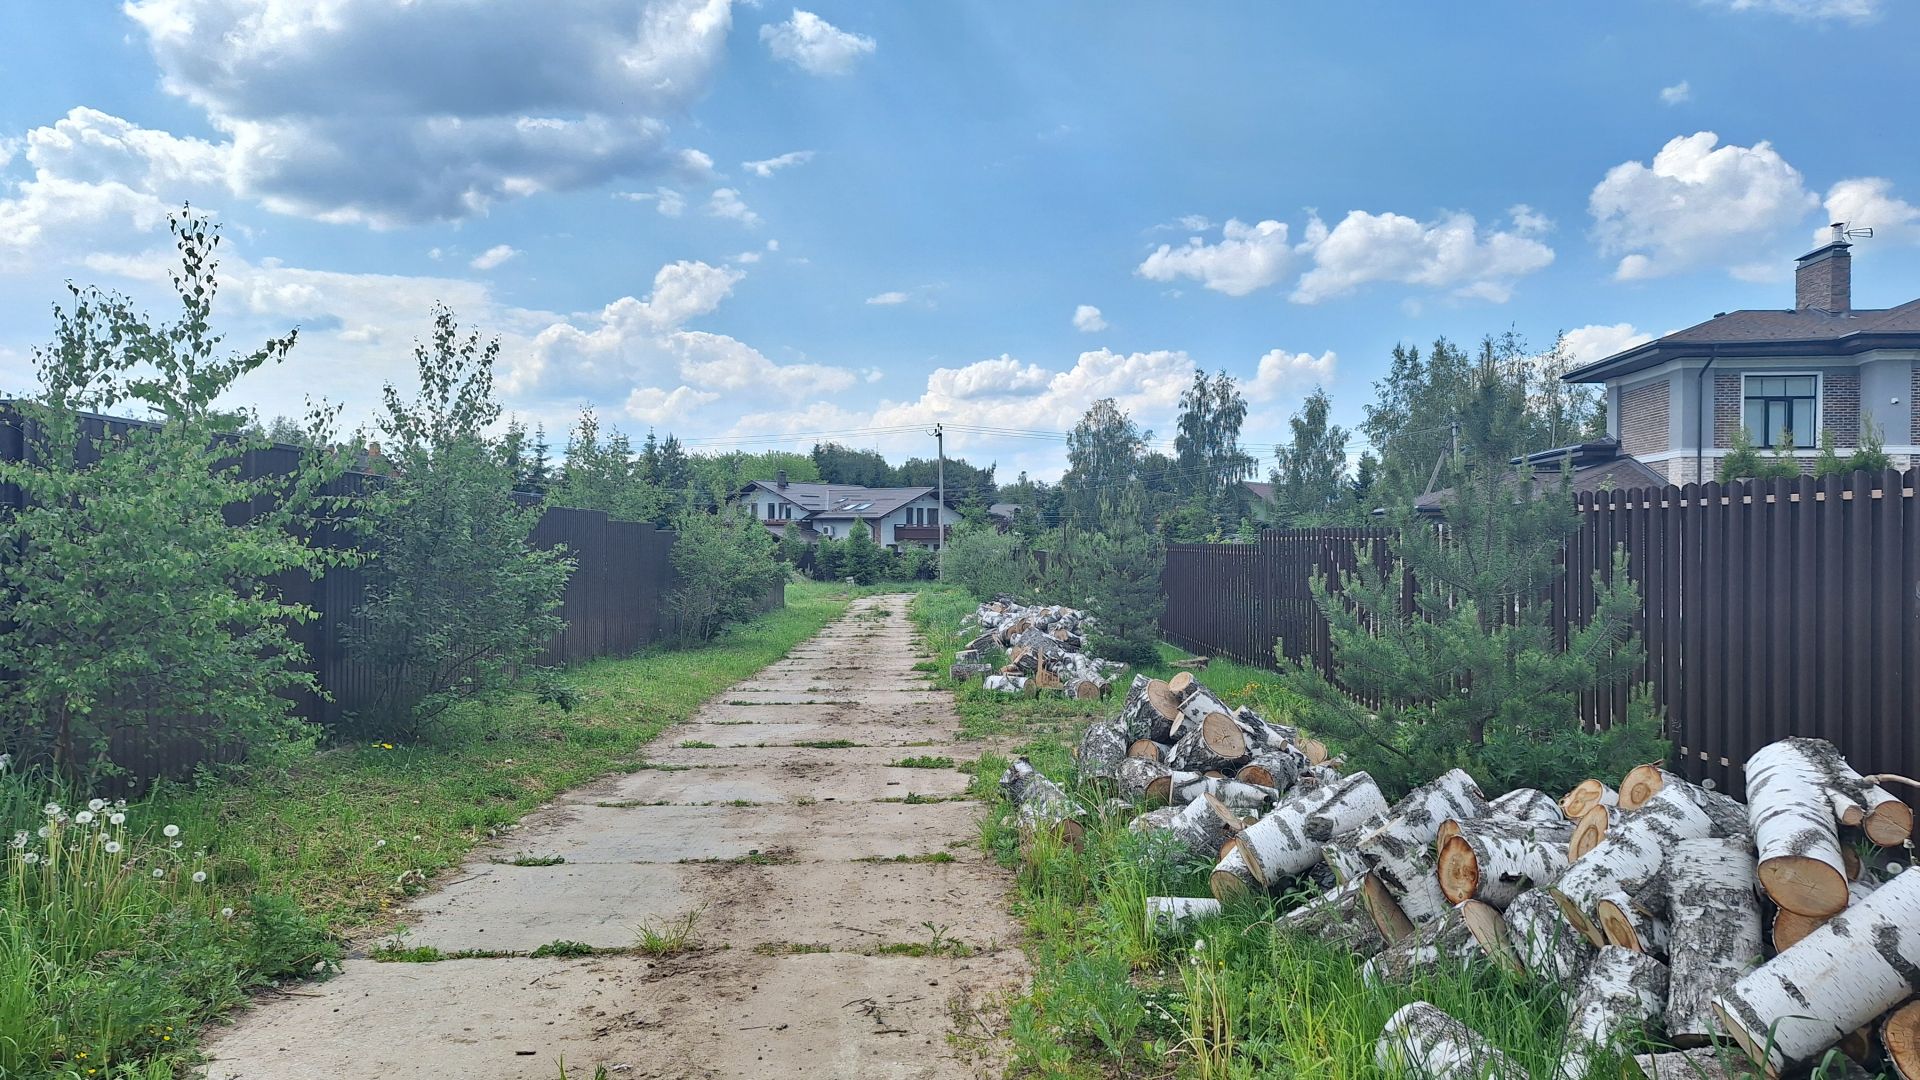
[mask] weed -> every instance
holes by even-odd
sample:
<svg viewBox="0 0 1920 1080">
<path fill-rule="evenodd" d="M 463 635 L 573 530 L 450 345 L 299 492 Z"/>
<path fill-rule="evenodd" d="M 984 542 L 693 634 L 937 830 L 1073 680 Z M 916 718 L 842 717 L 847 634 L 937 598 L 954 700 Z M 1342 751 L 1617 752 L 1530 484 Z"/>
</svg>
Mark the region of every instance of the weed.
<svg viewBox="0 0 1920 1080">
<path fill-rule="evenodd" d="M 799 861 L 791 848 L 775 848 L 766 850 L 754 849 L 743 855 L 727 858 L 693 858 L 678 860 L 682 863 L 691 864 L 719 864 L 768 866 L 773 865 L 789 865 Z"/>
<path fill-rule="evenodd" d="M 681 748 L 692 749 L 713 749 L 718 748 L 716 744 L 709 742 L 698 740 L 683 740 L 677 745 Z"/>
<path fill-rule="evenodd" d="M 764 956 L 777 956 L 831 953 L 831 947 L 824 944 L 813 944 L 794 942 L 766 942 L 754 946 L 753 950 L 756 954 Z"/>
<path fill-rule="evenodd" d="M 971 797 L 965 792 L 941 795 L 924 795 L 910 792 L 906 795 L 901 797 L 884 797 L 872 801 L 883 803 L 895 803 L 913 805 L 941 803 L 967 800 Z"/>
<path fill-rule="evenodd" d="M 836 739 L 802 740 L 795 741 L 792 746 L 801 748 L 824 749 L 841 749 L 858 747 L 863 744 L 843 738 Z"/>
<path fill-rule="evenodd" d="M 528 955 L 533 958 L 575 958 L 593 955 L 600 950 L 590 945 L 581 942 L 565 940 L 557 940 L 539 946 Z"/>
<path fill-rule="evenodd" d="M 930 931 L 930 940 L 923 942 L 899 942 L 882 944 L 874 950 L 874 955 L 899 955 L 915 957 L 938 956 L 963 957 L 972 955 L 973 951 L 971 947 L 947 934 L 947 928 L 928 921 L 921 924 Z"/>
<path fill-rule="evenodd" d="M 495 862 L 518 867 L 545 867 L 563 864 L 567 861 L 563 856 L 555 855 L 544 856 L 528 855 L 521 855 L 505 860 L 494 860 Z"/>
<path fill-rule="evenodd" d="M 668 800 L 654 800 L 626 799 L 625 800 L 599 801 L 594 804 L 597 808 L 625 809 L 630 808 L 672 805 Z"/>
<path fill-rule="evenodd" d="M 911 670 L 916 672 L 933 673 L 938 673 L 938 666 L 933 660 L 921 660 L 912 665 Z"/>
<path fill-rule="evenodd" d="M 905 854 L 889 857 L 874 856 L 858 858 L 851 861 L 863 863 L 891 863 L 936 864 L 951 863 L 957 861 L 950 852 L 942 852 L 929 852 L 909 855 Z"/>
<path fill-rule="evenodd" d="M 911 756 L 892 763 L 893 767 L 928 769 L 941 769 L 954 767 L 955 763 L 954 758 L 943 756 Z"/>
<path fill-rule="evenodd" d="M 697 907 L 678 917 L 649 919 L 635 927 L 637 951 L 646 955 L 660 957 L 676 955 L 692 947 L 694 930 L 704 909 Z"/>
</svg>

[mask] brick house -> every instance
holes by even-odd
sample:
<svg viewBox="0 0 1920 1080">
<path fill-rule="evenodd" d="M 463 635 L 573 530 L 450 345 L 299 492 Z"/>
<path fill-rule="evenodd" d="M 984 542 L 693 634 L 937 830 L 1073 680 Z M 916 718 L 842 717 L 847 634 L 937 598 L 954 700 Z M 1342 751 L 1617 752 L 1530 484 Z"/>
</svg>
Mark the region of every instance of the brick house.
<svg viewBox="0 0 1920 1080">
<path fill-rule="evenodd" d="M 1823 433 L 1831 433 L 1841 454 L 1858 446 L 1864 417 L 1871 419 L 1896 467 L 1905 468 L 1920 461 L 1920 298 L 1894 308 L 1858 310 L 1851 307 L 1851 257 L 1843 226 L 1835 224 L 1831 241 L 1796 260 L 1796 304 L 1792 310 L 1756 309 L 1730 312 L 1571 371 L 1564 378 L 1573 383 L 1604 383 L 1610 432 L 1622 450 L 1673 484 L 1710 479 L 1743 424 L 1757 447 L 1769 452 L 1791 439 L 1790 451 L 1809 470 Z"/>
<path fill-rule="evenodd" d="M 821 538 L 846 538 L 857 523 L 865 526 L 877 544 L 896 551 L 905 546 L 940 547 L 942 535 L 950 532 L 958 517 L 950 506 L 941 507 L 934 487 L 870 488 L 860 486 L 788 481 L 784 470 L 772 481 L 753 481 L 728 498 L 729 506 L 744 506 L 774 535 L 783 536 L 789 531 L 811 544 Z"/>
</svg>

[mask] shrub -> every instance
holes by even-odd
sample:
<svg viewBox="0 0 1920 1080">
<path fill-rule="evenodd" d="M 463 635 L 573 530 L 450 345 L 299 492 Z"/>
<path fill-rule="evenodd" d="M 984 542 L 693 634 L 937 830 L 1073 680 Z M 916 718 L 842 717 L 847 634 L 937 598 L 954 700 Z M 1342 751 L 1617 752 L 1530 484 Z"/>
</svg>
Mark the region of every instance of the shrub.
<svg viewBox="0 0 1920 1080">
<path fill-rule="evenodd" d="M 182 267 L 173 278 L 182 310 L 176 322 L 156 323 L 121 296 L 70 286 L 71 306 L 56 309 L 56 340 L 35 353 L 39 390 L 14 406 L 24 424 L 28 460 L 0 465 L 0 484 L 17 484 L 26 504 L 0 518 L 0 618 L 11 625 L 0 641 L 0 712 L 10 719 L 0 745 L 27 760 L 46 760 L 79 781 L 110 766 L 103 755 L 117 733 L 142 730 L 267 740 L 297 730 L 289 694 L 319 690 L 288 627 L 314 617 L 311 608 L 285 601 L 268 580 L 282 574 L 316 574 L 348 557 L 310 545 L 304 527 L 325 506 L 324 485 L 341 471 L 340 457 L 323 448 L 329 412 L 314 411 L 308 448 L 290 473 L 247 480 L 241 474 L 242 453 L 267 447 L 264 438 L 227 433 L 233 424 L 213 406 L 244 374 L 283 361 L 295 343 L 293 332 L 246 352 L 221 355 L 222 338 L 211 330 L 218 234 L 205 220 L 182 213 L 170 220 Z M 156 423 L 119 426 L 99 438 L 83 433 L 81 413 L 144 406 Z"/>
<path fill-rule="evenodd" d="M 669 597 L 669 605 L 679 618 L 682 635 L 694 640 L 709 640 L 730 623 L 741 622 L 755 614 L 762 597 L 785 578 L 785 570 L 774 558 L 775 542 L 765 528 L 747 514 L 729 511 L 715 514 L 689 510 L 676 521 L 677 537 L 672 552 L 672 563 L 680 582 Z"/>
<path fill-rule="evenodd" d="M 1158 660 L 1159 622 L 1166 602 L 1160 586 L 1166 557 L 1164 543 L 1145 529 L 1143 503 L 1137 491 L 1106 507 L 1100 533 L 1087 537 L 1079 585 L 1094 619 L 1088 644 L 1095 655 L 1140 666 Z"/>
<path fill-rule="evenodd" d="M 941 580 L 960 586 L 979 600 L 987 600 L 999 595 L 1024 595 L 1028 592 L 1031 560 L 1012 534 L 1003 534 L 989 526 L 971 525 L 957 528 L 947 544 L 939 573 Z"/>
<path fill-rule="evenodd" d="M 356 522 L 377 554 L 349 644 L 377 670 L 377 691 L 371 703 L 351 720 L 360 735 L 415 738 L 451 705 L 509 680 L 565 624 L 556 614 L 573 564 L 562 552 L 537 550 L 528 540 L 542 510 L 518 505 L 513 496 L 517 461 L 503 440 L 486 433 L 501 411 L 491 392 L 498 341 L 481 345 L 477 334 L 461 338 L 453 312 L 437 308 L 432 343 L 415 345 L 420 394 L 410 403 L 388 384 L 380 426 L 393 476 L 366 496 Z"/>
</svg>

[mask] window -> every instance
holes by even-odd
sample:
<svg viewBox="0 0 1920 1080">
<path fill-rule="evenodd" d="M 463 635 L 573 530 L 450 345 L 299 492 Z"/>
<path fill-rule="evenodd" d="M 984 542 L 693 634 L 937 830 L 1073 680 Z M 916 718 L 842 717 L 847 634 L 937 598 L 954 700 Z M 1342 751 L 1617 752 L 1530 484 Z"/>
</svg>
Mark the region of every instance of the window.
<svg viewBox="0 0 1920 1080">
<path fill-rule="evenodd" d="M 1818 442 L 1817 422 L 1819 379 L 1817 375 L 1750 375 L 1744 378 L 1743 423 L 1755 445 L 1764 449 L 1787 445 L 1782 439 L 1790 435 L 1792 448 L 1813 448 Z"/>
<path fill-rule="evenodd" d="M 765 507 L 765 520 L 769 521 L 774 520 L 775 512 L 775 504 L 769 502 Z"/>
</svg>

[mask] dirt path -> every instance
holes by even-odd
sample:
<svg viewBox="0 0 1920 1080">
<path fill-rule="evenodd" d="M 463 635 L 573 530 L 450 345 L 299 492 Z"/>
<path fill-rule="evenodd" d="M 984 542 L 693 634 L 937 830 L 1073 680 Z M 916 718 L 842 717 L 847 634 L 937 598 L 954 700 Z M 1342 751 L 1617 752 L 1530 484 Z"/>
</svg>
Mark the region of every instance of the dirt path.
<svg viewBox="0 0 1920 1080">
<path fill-rule="evenodd" d="M 624 774 L 563 796 L 412 906 L 407 946 L 523 953 L 560 940 L 614 949 L 635 945 L 635 926 L 699 910 L 694 950 L 664 959 L 632 954 L 564 958 L 492 957 L 417 964 L 349 960 L 341 977 L 256 1006 L 209 1041 L 211 1079 L 278 1080 L 427 1077 L 550 1079 L 591 1077 L 599 1065 L 613 1078 L 950 1078 L 997 1075 L 978 1052 L 993 1023 L 981 1015 L 1024 971 L 1006 901 L 1007 875 L 979 853 L 977 802 L 903 800 L 960 794 L 967 778 L 953 768 L 902 768 L 890 764 L 907 756 L 973 757 L 977 750 L 951 744 L 957 719 L 948 697 L 910 669 L 919 656 L 900 596 L 857 601 L 848 615 L 770 667 L 711 702 L 689 723 L 661 735 L 650 761 L 677 767 Z M 554 866 L 518 866 L 505 862 L 521 855 L 565 858 Z M 851 740 L 851 748 L 805 748 L 823 740 Z M 891 862 L 895 856 L 931 856 L 940 861 Z"/>
</svg>

